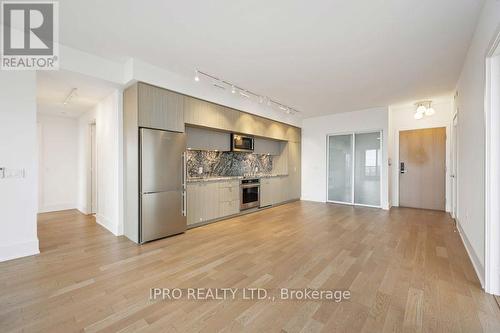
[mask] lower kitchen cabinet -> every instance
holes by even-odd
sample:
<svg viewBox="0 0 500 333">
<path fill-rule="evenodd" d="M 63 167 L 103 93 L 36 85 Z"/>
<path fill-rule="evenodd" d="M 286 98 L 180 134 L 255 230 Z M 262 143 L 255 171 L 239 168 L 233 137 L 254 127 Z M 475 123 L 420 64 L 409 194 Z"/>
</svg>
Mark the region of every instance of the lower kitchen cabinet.
<svg viewBox="0 0 500 333">
<path fill-rule="evenodd" d="M 269 206 L 273 204 L 273 186 L 271 183 L 271 178 L 262 178 L 260 182 L 260 207 L 262 207 Z"/>
<path fill-rule="evenodd" d="M 240 180 L 226 180 L 224 181 L 215 181 L 195 182 L 187 184 L 187 215 L 188 225 L 197 224 L 237 214 L 240 212 Z M 300 195 L 297 191 L 296 185 L 293 178 L 289 176 L 278 176 L 274 177 L 261 178 L 260 183 L 260 207 L 264 207 L 279 204 L 294 199 L 298 199 Z"/>
<path fill-rule="evenodd" d="M 265 178 L 261 179 L 260 200 L 260 207 L 263 207 L 271 205 L 275 205 L 292 199 L 290 195 L 289 184 L 289 176 L 281 176 L 275 177 Z"/>
<path fill-rule="evenodd" d="M 187 215 L 188 225 L 204 222 L 239 213 L 239 180 L 232 181 L 196 182 L 187 184 Z"/>
</svg>

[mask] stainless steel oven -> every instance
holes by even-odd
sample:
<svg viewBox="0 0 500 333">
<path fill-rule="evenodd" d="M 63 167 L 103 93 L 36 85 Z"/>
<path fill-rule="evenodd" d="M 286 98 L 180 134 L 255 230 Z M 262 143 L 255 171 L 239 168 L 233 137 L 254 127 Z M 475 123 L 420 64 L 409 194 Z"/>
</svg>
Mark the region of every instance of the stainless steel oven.
<svg viewBox="0 0 500 333">
<path fill-rule="evenodd" d="M 231 149 L 232 151 L 243 152 L 253 152 L 254 150 L 254 138 L 249 136 L 245 136 L 233 133 L 232 135 L 231 133 Z"/>
<path fill-rule="evenodd" d="M 240 186 L 240 210 L 244 210 L 260 206 L 260 183 L 259 179 L 242 179 Z"/>
</svg>

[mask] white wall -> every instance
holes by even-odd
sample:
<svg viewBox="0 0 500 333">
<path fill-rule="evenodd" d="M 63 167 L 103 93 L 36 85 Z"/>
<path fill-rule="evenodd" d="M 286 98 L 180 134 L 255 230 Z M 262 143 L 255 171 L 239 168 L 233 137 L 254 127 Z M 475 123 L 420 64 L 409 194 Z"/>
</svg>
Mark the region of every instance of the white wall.
<svg viewBox="0 0 500 333">
<path fill-rule="evenodd" d="M 35 72 L 29 71 L 1 71 L 0 78 L 0 167 L 5 167 L 11 170 L 25 169 L 25 178 L 10 178 L 0 179 L 0 261 L 6 260 L 38 253 L 37 226 L 36 222 L 38 177 L 37 148 L 36 103 L 36 81 Z"/>
<path fill-rule="evenodd" d="M 73 209 L 77 207 L 77 155 L 78 148 L 77 141 L 77 118 L 37 114 L 37 118 L 41 133 L 39 145 L 39 168 L 40 172 L 39 177 L 39 212 L 45 212 L 69 209 Z"/>
<path fill-rule="evenodd" d="M 382 173 L 381 178 L 382 188 L 381 205 L 383 209 L 388 209 L 389 205 L 388 194 L 388 165 L 387 161 L 388 133 L 388 109 L 384 107 L 369 109 L 304 119 L 302 126 L 302 192 L 301 199 L 322 202 L 326 202 L 327 180 L 327 154 L 326 149 L 327 135 L 331 134 L 355 131 L 359 131 L 382 130 Z"/>
<path fill-rule="evenodd" d="M 451 125 L 452 121 L 454 104 L 453 97 L 432 99 L 433 103 L 432 105 L 436 112 L 433 116 L 426 116 L 419 120 L 414 120 L 414 114 L 417 107 L 412 103 L 406 105 L 392 106 L 389 107 L 389 130 L 390 134 L 389 143 L 389 157 L 393 163 L 390 169 L 390 173 L 391 177 L 390 182 L 390 187 L 391 206 L 399 206 L 399 131 L 405 130 L 429 128 L 442 127 L 446 127 L 447 140 L 446 143 L 446 164 L 447 168 L 446 177 L 446 211 L 450 211 L 451 205 L 451 181 L 449 174 L 451 159 Z"/>
<path fill-rule="evenodd" d="M 123 172 L 121 164 L 122 158 L 122 91 L 116 90 L 90 110 L 78 119 L 79 152 L 78 163 L 79 186 L 78 195 L 78 208 L 85 213 L 89 213 L 90 195 L 90 143 L 89 124 L 96 122 L 97 168 L 97 206 L 96 221 L 117 236 L 123 234 L 123 221 L 122 206 L 123 192 L 122 188 Z"/>
<path fill-rule="evenodd" d="M 484 110 L 485 88 L 485 57 L 491 46 L 493 40 L 500 28 L 500 1 L 492 0 L 487 0 L 481 13 L 476 30 L 463 67 L 457 87 L 458 95 L 457 101 L 458 115 L 459 158 L 458 163 L 458 205 L 457 220 L 463 239 L 480 279 L 484 282 L 485 238 L 485 162 L 485 127 Z"/>
</svg>

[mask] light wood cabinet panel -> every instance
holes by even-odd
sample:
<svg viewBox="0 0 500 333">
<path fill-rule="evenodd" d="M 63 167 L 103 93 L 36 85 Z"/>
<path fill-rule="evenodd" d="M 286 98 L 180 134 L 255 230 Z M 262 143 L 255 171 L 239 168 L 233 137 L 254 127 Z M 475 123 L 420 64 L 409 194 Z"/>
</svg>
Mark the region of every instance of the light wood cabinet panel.
<svg viewBox="0 0 500 333">
<path fill-rule="evenodd" d="M 233 131 L 238 115 L 239 117 L 239 112 L 236 111 L 232 109 L 225 107 L 219 106 L 217 114 L 218 118 L 217 122 L 218 124 L 217 128 L 228 131 Z"/>
<path fill-rule="evenodd" d="M 210 182 L 188 183 L 187 188 L 187 213 L 188 225 L 200 223 L 213 220 L 227 216 L 239 213 L 239 181 Z"/>
<path fill-rule="evenodd" d="M 298 128 L 291 126 L 287 126 L 286 135 L 286 140 L 294 142 L 300 142 L 301 140 L 301 130 Z"/>
<path fill-rule="evenodd" d="M 276 174 L 287 174 L 288 172 L 288 143 L 286 142 L 280 142 L 279 147 L 279 154 L 275 157 L 273 159 L 273 173 Z"/>
<path fill-rule="evenodd" d="M 289 153 L 288 162 L 288 172 L 290 184 L 290 199 L 299 199 L 301 194 L 301 142 L 288 142 L 288 155 Z"/>
<path fill-rule="evenodd" d="M 251 115 L 243 112 L 239 112 L 239 115 L 236 122 L 236 132 L 245 134 L 249 134 L 254 135 L 254 116 Z"/>
<path fill-rule="evenodd" d="M 211 150 L 226 151 L 230 151 L 230 134 L 228 133 L 200 128 L 190 127 L 186 127 L 187 147 L 188 149 L 199 150 Z"/>
<path fill-rule="evenodd" d="M 184 105 L 185 115 L 186 113 L 185 121 L 187 124 L 191 124 L 201 126 L 213 128 L 218 128 L 218 112 L 219 106 L 214 104 L 194 98 L 190 97 L 185 97 Z"/>
<path fill-rule="evenodd" d="M 280 155 L 280 142 L 275 140 L 266 139 L 260 138 L 255 138 L 254 145 L 254 153 L 257 154 L 267 154 L 276 156 Z"/>
<path fill-rule="evenodd" d="M 203 221 L 202 216 L 203 214 L 201 205 L 200 205 L 202 197 L 201 196 L 203 189 L 200 183 L 188 183 L 186 192 L 187 198 L 187 224 L 189 225 L 201 222 Z"/>
<path fill-rule="evenodd" d="M 179 132 L 184 132 L 184 96 L 170 91 L 143 83 L 138 83 L 138 126 L 143 127 L 167 130 Z"/>
<path fill-rule="evenodd" d="M 267 136 L 276 139 L 281 140 L 285 139 L 285 127 L 283 124 L 276 122 L 271 122 L 270 126 L 268 127 L 267 134 L 268 132 Z"/>
<path fill-rule="evenodd" d="M 260 184 L 260 207 L 263 207 L 268 206 L 273 204 L 273 188 L 271 182 L 271 178 L 262 178 Z"/>
</svg>

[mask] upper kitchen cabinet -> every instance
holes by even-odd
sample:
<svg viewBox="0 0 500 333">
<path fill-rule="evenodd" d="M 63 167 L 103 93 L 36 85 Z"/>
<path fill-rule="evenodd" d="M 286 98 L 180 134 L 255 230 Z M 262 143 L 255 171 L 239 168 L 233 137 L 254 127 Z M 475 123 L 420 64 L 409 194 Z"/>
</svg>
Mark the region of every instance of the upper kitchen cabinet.
<svg viewBox="0 0 500 333">
<path fill-rule="evenodd" d="M 274 156 L 280 155 L 280 141 L 273 140 L 261 138 L 255 138 L 254 143 L 254 153 L 257 154 L 263 154 L 276 155 Z"/>
<path fill-rule="evenodd" d="M 237 119 L 239 115 L 239 112 L 227 107 L 225 107 L 219 106 L 217 114 L 217 128 L 228 131 L 233 131 Z"/>
<path fill-rule="evenodd" d="M 184 95 L 183 95 L 144 83 L 138 83 L 138 126 L 143 127 L 166 130 L 180 132 L 184 132 Z"/>
<path fill-rule="evenodd" d="M 255 123 L 254 116 L 244 112 L 241 112 L 235 111 L 239 113 L 238 117 L 236 121 L 235 132 L 246 134 L 250 134 L 255 135 L 254 126 Z"/>
<path fill-rule="evenodd" d="M 230 151 L 230 134 L 228 133 L 212 130 L 200 128 L 190 127 L 186 127 L 187 147 L 188 149 L 197 150 L 209 150 L 226 151 Z"/>
<path fill-rule="evenodd" d="M 288 126 L 286 132 L 286 138 L 288 141 L 295 142 L 300 142 L 301 140 L 301 132 L 300 128 L 297 128 L 292 126 Z"/>
<path fill-rule="evenodd" d="M 286 125 L 276 122 L 272 121 L 267 129 L 267 131 L 268 135 L 265 136 L 276 139 L 285 139 L 285 135 L 286 129 L 285 130 Z"/>
<path fill-rule="evenodd" d="M 235 116 L 230 113 L 228 109 L 222 106 L 191 97 L 186 96 L 184 101 L 185 123 L 200 126 L 212 128 L 229 130 L 231 123 L 234 127 L 234 120 Z"/>
</svg>

